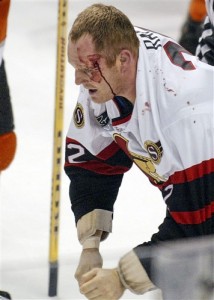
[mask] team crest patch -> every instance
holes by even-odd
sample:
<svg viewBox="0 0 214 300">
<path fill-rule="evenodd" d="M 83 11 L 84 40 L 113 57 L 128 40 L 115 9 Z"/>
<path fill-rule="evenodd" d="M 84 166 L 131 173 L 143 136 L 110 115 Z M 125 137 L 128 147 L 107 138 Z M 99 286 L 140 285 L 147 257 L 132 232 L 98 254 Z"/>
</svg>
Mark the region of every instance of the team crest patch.
<svg viewBox="0 0 214 300">
<path fill-rule="evenodd" d="M 84 118 L 84 111 L 82 105 L 79 103 L 77 103 L 76 107 L 73 114 L 74 123 L 77 128 L 81 128 L 83 127 L 85 123 Z"/>
<path fill-rule="evenodd" d="M 150 156 L 150 157 L 155 164 L 159 164 L 161 160 L 161 158 L 163 154 L 163 149 L 161 144 L 159 140 L 157 143 L 147 140 L 144 144 L 144 145 L 147 151 Z"/>
</svg>

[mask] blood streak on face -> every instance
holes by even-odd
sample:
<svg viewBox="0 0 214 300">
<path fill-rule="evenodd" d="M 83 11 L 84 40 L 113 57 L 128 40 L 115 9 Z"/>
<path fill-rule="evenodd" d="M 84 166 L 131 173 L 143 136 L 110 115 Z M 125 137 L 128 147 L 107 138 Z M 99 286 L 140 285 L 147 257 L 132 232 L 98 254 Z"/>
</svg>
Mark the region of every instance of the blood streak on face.
<svg viewBox="0 0 214 300">
<path fill-rule="evenodd" d="M 101 83 L 102 79 L 104 80 L 109 87 L 111 91 L 114 96 L 116 95 L 113 90 L 110 84 L 106 79 L 103 74 L 100 67 L 100 63 L 99 63 L 102 57 L 103 56 L 99 54 L 95 54 L 87 55 L 86 58 L 81 55 L 82 51 L 83 52 L 81 48 L 77 48 L 78 56 L 79 61 L 85 65 L 85 73 L 87 73 L 90 79 L 91 80 L 97 83 Z"/>
<path fill-rule="evenodd" d="M 104 76 L 100 68 L 100 66 L 98 62 L 100 60 L 101 56 L 102 55 L 96 54 L 92 55 L 88 55 L 88 58 L 89 60 L 92 64 L 94 69 L 93 70 L 91 75 L 91 79 L 96 82 L 99 83 L 103 79 L 109 87 L 111 91 L 114 96 L 116 95 L 113 90 L 111 86 Z"/>
<path fill-rule="evenodd" d="M 91 80 L 95 82 L 100 83 L 102 79 L 102 77 L 99 66 L 98 61 L 100 60 L 101 56 L 102 55 L 97 54 L 87 55 L 87 57 L 85 60 L 85 56 L 83 59 L 79 52 L 78 58 L 79 60 L 79 61 L 85 65 L 85 73 L 87 73 Z M 84 68 L 83 69 L 84 71 Z"/>
<path fill-rule="evenodd" d="M 102 79 L 102 75 L 99 65 L 98 61 L 99 61 L 101 57 L 102 56 L 98 54 L 94 54 L 92 55 L 88 55 L 88 59 L 91 65 L 92 65 L 91 80 L 96 81 L 94 82 L 100 83 Z"/>
</svg>

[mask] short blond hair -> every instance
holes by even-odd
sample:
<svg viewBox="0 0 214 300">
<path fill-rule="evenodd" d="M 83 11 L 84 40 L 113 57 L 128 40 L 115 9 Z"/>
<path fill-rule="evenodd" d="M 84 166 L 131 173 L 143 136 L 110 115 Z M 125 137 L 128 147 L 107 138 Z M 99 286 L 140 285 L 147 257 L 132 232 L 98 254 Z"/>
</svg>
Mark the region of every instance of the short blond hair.
<svg viewBox="0 0 214 300">
<path fill-rule="evenodd" d="M 84 10 L 79 14 L 74 22 L 70 32 L 69 37 L 72 42 L 77 42 L 80 37 L 87 34 L 91 35 L 94 43 L 96 51 L 105 55 L 107 62 L 109 66 L 114 64 L 117 56 L 122 49 L 127 49 L 137 57 L 139 45 L 139 41 L 136 35 L 136 33 L 132 24 L 126 15 L 116 8 L 114 6 L 101 4 L 95 4 L 90 6 Z"/>
</svg>

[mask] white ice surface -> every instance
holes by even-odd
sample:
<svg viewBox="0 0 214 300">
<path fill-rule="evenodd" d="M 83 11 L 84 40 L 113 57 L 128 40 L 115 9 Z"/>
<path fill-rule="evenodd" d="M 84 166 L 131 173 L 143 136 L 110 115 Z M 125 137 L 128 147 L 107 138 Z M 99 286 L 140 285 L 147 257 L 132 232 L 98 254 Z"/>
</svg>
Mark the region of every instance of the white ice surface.
<svg viewBox="0 0 214 300">
<path fill-rule="evenodd" d="M 48 274 L 49 230 L 52 164 L 53 130 L 55 86 L 57 17 L 58 9 L 58 2 L 54 0 L 12 0 L 8 26 L 8 35 L 4 55 L 14 111 L 15 122 L 18 144 L 15 160 L 7 170 L 0 175 L 0 288 L 9 291 L 15 299 L 48 299 Z M 104 267 L 115 267 L 119 258 L 135 246 L 150 239 L 151 234 L 156 231 L 165 214 L 165 207 L 159 191 L 150 185 L 149 180 L 135 167 L 126 174 L 115 207 L 113 232 L 107 240 L 100 246 L 104 259 Z M 188 0 L 110 0 L 101 2 L 115 5 L 129 16 L 134 24 L 163 33 L 177 39 L 183 22 L 187 14 Z M 73 276 L 78 261 L 78 257 L 81 248 L 77 239 L 75 225 L 68 195 L 68 179 L 62 171 L 60 226 L 59 257 L 59 271 L 58 294 L 54 299 L 85 299 L 78 291 L 77 284 Z M 66 65 L 66 80 L 64 114 L 64 136 L 68 127 L 79 89 L 74 84 L 74 73 L 71 67 Z M 92 3 L 101 1 L 70 0 L 68 14 L 68 31 L 77 14 L 81 10 Z M 159 293 L 149 293 L 139 296 L 126 292 L 122 299 L 159 299 Z"/>
</svg>

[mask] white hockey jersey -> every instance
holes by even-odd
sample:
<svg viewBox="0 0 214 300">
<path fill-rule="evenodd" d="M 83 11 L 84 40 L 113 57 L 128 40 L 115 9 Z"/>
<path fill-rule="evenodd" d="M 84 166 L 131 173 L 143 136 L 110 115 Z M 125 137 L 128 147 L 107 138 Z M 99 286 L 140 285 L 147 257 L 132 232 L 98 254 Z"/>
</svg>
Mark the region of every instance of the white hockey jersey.
<svg viewBox="0 0 214 300">
<path fill-rule="evenodd" d="M 99 209 L 112 212 L 122 178 L 122 174 L 130 168 L 132 161 L 146 174 L 152 183 L 160 188 L 167 207 L 166 217 L 159 228 L 159 232 L 153 235 L 148 245 L 161 241 L 210 234 L 214 234 L 214 89 L 214 68 L 199 61 L 197 57 L 191 55 L 173 40 L 165 36 L 146 30 L 136 28 L 140 44 L 136 83 L 136 97 L 134 105 L 125 98 L 117 96 L 103 104 L 99 104 L 92 102 L 87 90 L 81 87 L 77 103 L 67 136 L 65 170 L 71 181 L 70 186 L 70 198 L 76 222 L 84 215 L 94 210 Z"/>
<path fill-rule="evenodd" d="M 188 53 L 171 39 L 156 33 L 136 28 L 140 43 L 139 59 L 137 68 L 136 91 L 136 100 L 133 108 L 124 116 L 121 112 L 123 106 L 131 106 L 124 100 L 120 99 L 119 103 L 114 99 L 110 100 L 104 104 L 97 104 L 92 102 L 87 90 L 81 87 L 77 105 L 70 126 L 67 137 L 72 140 L 67 144 L 69 150 L 76 150 L 68 156 L 66 165 L 76 165 L 84 163 L 84 154 L 86 149 L 95 156 L 101 158 L 107 147 L 114 141 L 118 144 L 150 179 L 156 184 L 161 184 L 167 181 L 172 174 L 213 158 L 214 150 L 214 139 L 213 135 L 214 123 L 213 113 L 214 109 L 214 94 L 213 90 L 214 78 L 214 69 L 208 65 L 200 62 L 197 58 Z M 103 169 L 101 171 L 94 169 L 95 172 L 106 173 Z M 72 142 L 73 140 L 78 141 L 78 145 Z"/>
</svg>

